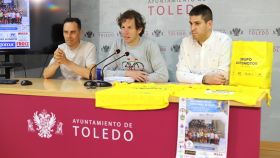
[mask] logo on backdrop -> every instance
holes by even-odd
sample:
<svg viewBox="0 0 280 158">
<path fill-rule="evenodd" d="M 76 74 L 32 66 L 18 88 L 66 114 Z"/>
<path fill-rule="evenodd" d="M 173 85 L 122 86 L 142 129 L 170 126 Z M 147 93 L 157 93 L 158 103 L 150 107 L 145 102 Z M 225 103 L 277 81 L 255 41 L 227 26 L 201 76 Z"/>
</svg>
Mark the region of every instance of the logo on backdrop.
<svg viewBox="0 0 280 158">
<path fill-rule="evenodd" d="M 62 129 L 63 124 L 62 122 L 58 122 L 57 123 L 55 114 L 51 112 L 49 115 L 46 110 L 42 110 L 40 114 L 39 112 L 39 115 L 37 110 L 33 115 L 33 119 L 28 119 L 27 122 L 28 128 L 28 132 L 37 132 L 38 136 L 42 138 L 46 138 L 48 139 L 52 137 L 54 135 L 52 134 L 61 135 L 63 134 L 63 127 Z M 35 123 L 36 127 L 34 129 L 34 125 Z"/>
<path fill-rule="evenodd" d="M 115 37 L 114 32 L 99 32 L 99 38 L 111 38 Z"/>
<path fill-rule="evenodd" d="M 249 35 L 254 36 L 266 36 L 270 34 L 269 31 L 269 29 L 249 29 L 248 31 Z"/>
<path fill-rule="evenodd" d="M 176 44 L 172 46 L 171 47 L 171 51 L 175 53 L 179 53 L 180 49 L 180 45 Z"/>
<path fill-rule="evenodd" d="M 202 3 L 200 2 L 205 2 L 206 0 L 191 0 L 185 1 L 187 0 L 182 1 L 176 0 L 154 0 L 148 0 L 147 3 L 148 14 L 151 16 L 173 16 L 184 15 L 189 14 L 190 10 L 195 6 L 191 3 L 195 3 L 197 2 Z"/>
<path fill-rule="evenodd" d="M 163 36 L 163 32 L 161 30 L 157 29 L 153 31 L 152 34 L 153 36 L 158 37 Z"/>
<path fill-rule="evenodd" d="M 169 30 L 168 32 L 168 36 L 173 37 L 184 37 L 188 35 L 189 35 L 186 30 Z"/>
<path fill-rule="evenodd" d="M 104 45 L 101 47 L 101 51 L 104 53 L 108 53 L 110 49 L 110 46 L 106 45 Z"/>
<path fill-rule="evenodd" d="M 94 33 L 92 31 L 88 31 L 83 35 L 87 38 L 93 38 L 94 37 Z"/>
<path fill-rule="evenodd" d="M 240 28 L 233 28 L 230 32 L 231 35 L 235 36 L 239 36 L 243 34 L 243 30 Z"/>
<path fill-rule="evenodd" d="M 280 27 L 277 28 L 272 32 L 278 36 L 280 36 Z"/>
</svg>

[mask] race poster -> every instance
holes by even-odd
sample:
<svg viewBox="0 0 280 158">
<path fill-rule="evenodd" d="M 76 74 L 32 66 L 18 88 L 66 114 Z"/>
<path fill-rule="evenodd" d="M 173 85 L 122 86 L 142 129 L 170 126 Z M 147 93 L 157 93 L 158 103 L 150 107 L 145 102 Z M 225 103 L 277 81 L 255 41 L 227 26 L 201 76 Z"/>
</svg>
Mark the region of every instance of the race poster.
<svg viewBox="0 0 280 158">
<path fill-rule="evenodd" d="M 30 49 L 30 22 L 29 5 L 30 1 L 28 0 L 0 0 L 0 49 Z"/>
<path fill-rule="evenodd" d="M 178 130 L 177 147 L 177 151 L 176 158 L 227 158 L 228 131 L 229 109 L 228 101 L 206 100 L 192 99 L 180 98 L 179 102 L 178 119 Z"/>
</svg>

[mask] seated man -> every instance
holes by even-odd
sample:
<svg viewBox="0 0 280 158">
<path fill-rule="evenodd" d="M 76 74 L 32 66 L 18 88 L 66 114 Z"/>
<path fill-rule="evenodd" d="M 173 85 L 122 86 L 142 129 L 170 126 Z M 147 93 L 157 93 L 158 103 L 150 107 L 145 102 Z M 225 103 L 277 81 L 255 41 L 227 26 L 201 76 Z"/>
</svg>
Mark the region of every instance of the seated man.
<svg viewBox="0 0 280 158">
<path fill-rule="evenodd" d="M 184 38 L 181 44 L 180 48 L 179 61 L 177 67 L 176 75 L 179 82 L 192 83 L 199 83 L 215 85 L 222 85 L 228 82 L 229 67 L 231 58 L 231 41 L 230 37 L 225 34 L 218 32 L 212 30 L 212 11 L 208 6 L 204 5 L 198 5 L 191 10 L 189 16 L 190 14 L 189 22 L 191 26 L 191 30 L 192 36 Z"/>
<path fill-rule="evenodd" d="M 137 82 L 168 82 L 168 71 L 164 60 L 161 54 L 159 46 L 153 41 L 142 36 L 145 30 L 145 23 L 143 18 L 141 14 L 133 10 L 129 10 L 121 14 L 117 19 L 118 24 L 121 29 L 121 34 L 122 38 L 114 42 L 110 51 L 109 55 L 113 54 L 115 50 L 120 49 L 122 52 L 116 55 L 105 63 L 104 65 L 123 55 L 126 52 L 130 52 L 129 56 L 124 57 L 105 68 L 104 75 L 105 77 L 114 76 L 125 76 L 133 78 Z"/>
<path fill-rule="evenodd" d="M 47 67 L 44 70 L 43 77 L 47 79 L 53 77 L 58 69 L 60 67 L 62 75 L 66 79 L 80 79 L 84 78 L 88 80 L 90 72 L 90 68 L 96 64 L 96 48 L 94 44 L 80 40 L 81 34 L 81 21 L 77 18 L 66 18 L 64 22 L 63 29 L 63 35 L 66 43 L 60 44 L 54 53 L 54 56 Z M 95 74 L 95 68 L 92 73 Z"/>
</svg>

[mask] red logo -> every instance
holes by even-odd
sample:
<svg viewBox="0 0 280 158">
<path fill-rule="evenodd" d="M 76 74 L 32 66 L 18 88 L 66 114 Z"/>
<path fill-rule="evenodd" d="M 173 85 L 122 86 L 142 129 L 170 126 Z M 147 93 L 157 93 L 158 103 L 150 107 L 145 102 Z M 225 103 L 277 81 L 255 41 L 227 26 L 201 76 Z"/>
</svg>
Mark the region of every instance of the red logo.
<svg viewBox="0 0 280 158">
<path fill-rule="evenodd" d="M 18 32 L 18 35 L 28 35 L 28 32 Z"/>
<path fill-rule="evenodd" d="M 29 46 L 29 42 L 18 42 L 16 43 L 17 47 L 28 47 Z"/>
</svg>

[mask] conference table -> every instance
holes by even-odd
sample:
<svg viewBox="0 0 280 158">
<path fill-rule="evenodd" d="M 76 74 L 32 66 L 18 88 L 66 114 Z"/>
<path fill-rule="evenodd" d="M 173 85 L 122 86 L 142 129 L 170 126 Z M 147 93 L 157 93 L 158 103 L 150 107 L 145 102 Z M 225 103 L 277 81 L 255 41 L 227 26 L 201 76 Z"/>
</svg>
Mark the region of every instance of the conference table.
<svg viewBox="0 0 280 158">
<path fill-rule="evenodd" d="M 178 106 L 178 98 L 172 97 L 169 100 L 169 105 L 166 109 L 156 110 L 132 111 L 103 109 L 95 107 L 95 93 L 106 88 L 87 89 L 83 86 L 84 81 L 33 78 L 28 78 L 34 83 L 29 86 L 22 86 L 18 83 L 13 85 L 0 85 L 0 158 L 47 158 L 51 157 L 76 158 L 114 158 L 176 158 Z M 237 102 L 230 101 L 229 127 L 228 154 L 228 158 L 259 158 L 260 137 L 261 105 L 264 98 L 261 95 L 256 104 L 249 107 Z"/>
</svg>

